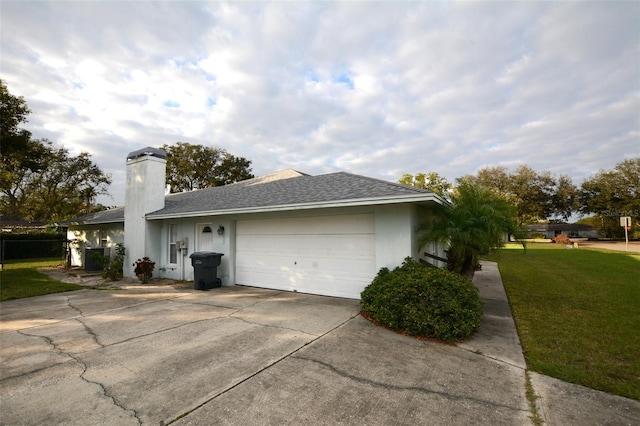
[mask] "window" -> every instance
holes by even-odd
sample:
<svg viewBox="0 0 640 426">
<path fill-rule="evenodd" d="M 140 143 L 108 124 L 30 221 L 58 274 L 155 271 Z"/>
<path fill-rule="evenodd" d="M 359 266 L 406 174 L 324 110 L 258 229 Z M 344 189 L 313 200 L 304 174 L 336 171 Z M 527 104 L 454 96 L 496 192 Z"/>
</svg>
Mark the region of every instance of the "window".
<svg viewBox="0 0 640 426">
<path fill-rule="evenodd" d="M 169 263 L 173 264 L 177 264 L 177 224 L 171 224 L 169 231 Z"/>
</svg>

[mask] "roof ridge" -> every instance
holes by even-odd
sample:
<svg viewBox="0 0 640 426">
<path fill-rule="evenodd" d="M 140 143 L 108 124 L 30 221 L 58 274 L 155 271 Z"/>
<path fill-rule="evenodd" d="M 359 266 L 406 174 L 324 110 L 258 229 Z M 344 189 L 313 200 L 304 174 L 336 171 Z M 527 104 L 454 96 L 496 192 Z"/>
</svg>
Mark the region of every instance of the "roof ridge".
<svg viewBox="0 0 640 426">
<path fill-rule="evenodd" d="M 253 177 L 253 178 L 240 181 L 229 184 L 224 186 L 231 186 L 241 184 L 249 184 L 252 182 L 267 182 L 275 180 L 280 180 L 293 178 L 297 177 L 308 176 L 312 176 L 308 174 L 291 168 L 280 170 L 274 172 L 263 175 Z M 278 175 L 282 175 L 282 177 L 277 179 L 268 179 L 270 178 L 280 176 Z"/>
<path fill-rule="evenodd" d="M 395 187 L 401 188 L 407 190 L 413 191 L 417 193 L 435 193 L 429 190 L 413 187 L 408 186 L 393 182 L 367 176 L 343 171 L 338 172 L 329 173 L 326 175 L 335 174 L 343 174 L 353 176 L 358 178 L 383 183 Z"/>
</svg>

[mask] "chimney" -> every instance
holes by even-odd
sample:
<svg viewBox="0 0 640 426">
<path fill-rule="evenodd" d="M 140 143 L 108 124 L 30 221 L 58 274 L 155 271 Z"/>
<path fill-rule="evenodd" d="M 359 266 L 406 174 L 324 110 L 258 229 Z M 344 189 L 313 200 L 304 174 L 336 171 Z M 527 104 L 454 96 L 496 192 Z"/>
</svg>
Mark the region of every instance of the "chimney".
<svg viewBox="0 0 640 426">
<path fill-rule="evenodd" d="M 125 261 L 124 266 L 124 276 L 135 277 L 133 264 L 136 260 L 146 256 L 160 265 L 161 245 L 161 224 L 146 220 L 146 214 L 159 210 L 164 208 L 166 167 L 166 153 L 160 149 L 148 147 L 128 154 L 126 166 L 126 186 L 124 215 L 125 219 L 124 228 Z"/>
</svg>

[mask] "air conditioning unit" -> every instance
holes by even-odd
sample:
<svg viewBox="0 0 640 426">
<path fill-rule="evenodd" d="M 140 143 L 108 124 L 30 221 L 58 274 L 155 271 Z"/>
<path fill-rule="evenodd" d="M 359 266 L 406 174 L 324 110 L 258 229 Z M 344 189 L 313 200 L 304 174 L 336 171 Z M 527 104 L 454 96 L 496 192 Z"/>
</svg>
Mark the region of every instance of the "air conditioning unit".
<svg viewBox="0 0 640 426">
<path fill-rule="evenodd" d="M 87 247 L 84 251 L 84 260 L 83 264 L 86 272 L 95 272 L 102 271 L 103 267 L 98 263 L 96 262 L 95 258 L 98 254 L 103 257 L 110 255 L 110 249 L 106 247 L 91 248 Z"/>
</svg>

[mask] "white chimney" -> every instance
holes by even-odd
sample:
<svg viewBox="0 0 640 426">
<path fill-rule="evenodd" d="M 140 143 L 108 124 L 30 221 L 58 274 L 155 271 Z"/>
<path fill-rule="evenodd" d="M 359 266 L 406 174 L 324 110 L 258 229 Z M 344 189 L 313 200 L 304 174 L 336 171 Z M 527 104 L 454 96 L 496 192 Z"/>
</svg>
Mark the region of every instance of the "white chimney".
<svg viewBox="0 0 640 426">
<path fill-rule="evenodd" d="M 124 276 L 135 277 L 133 264 L 136 260 L 146 256 L 159 265 L 161 252 L 161 224 L 146 220 L 146 214 L 159 210 L 164 208 L 166 167 L 166 153 L 162 150 L 156 148 L 148 147 L 128 154 L 126 169 L 126 185 L 124 219 L 124 239 L 125 251 Z M 153 274 L 157 277 L 157 268 Z"/>
</svg>

